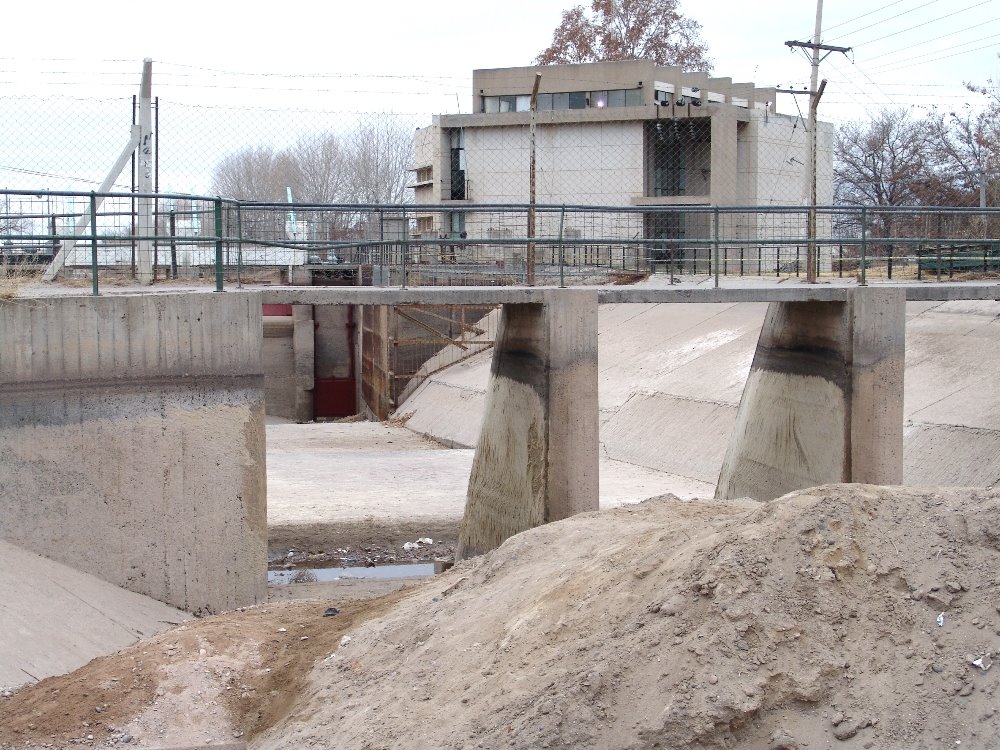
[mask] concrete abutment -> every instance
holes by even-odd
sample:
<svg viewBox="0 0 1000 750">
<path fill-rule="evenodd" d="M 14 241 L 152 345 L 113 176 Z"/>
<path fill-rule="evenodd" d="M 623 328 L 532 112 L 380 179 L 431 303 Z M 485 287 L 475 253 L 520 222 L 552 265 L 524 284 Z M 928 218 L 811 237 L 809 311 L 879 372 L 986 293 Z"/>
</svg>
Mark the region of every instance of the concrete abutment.
<svg viewBox="0 0 1000 750">
<path fill-rule="evenodd" d="M 23 299 L 0 303 L 0 538 L 113 583 L 188 611 L 219 612 L 264 601 L 266 593 L 266 502 L 260 300 L 255 294 L 229 293 Z"/>
<path fill-rule="evenodd" d="M 850 290 L 845 301 L 771 302 L 767 313 L 716 490 L 717 499 L 748 497 L 768 501 L 792 491 L 826 483 L 847 482 L 901 484 L 903 476 L 903 398 L 905 289 L 858 288 Z"/>
</svg>

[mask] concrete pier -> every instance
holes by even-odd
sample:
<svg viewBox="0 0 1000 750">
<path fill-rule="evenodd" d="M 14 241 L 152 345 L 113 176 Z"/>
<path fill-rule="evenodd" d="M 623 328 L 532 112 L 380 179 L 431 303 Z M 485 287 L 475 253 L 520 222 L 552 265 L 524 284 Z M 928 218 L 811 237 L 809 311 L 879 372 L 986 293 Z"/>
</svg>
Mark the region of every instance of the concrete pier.
<svg viewBox="0 0 1000 750">
<path fill-rule="evenodd" d="M 595 291 L 561 290 L 547 292 L 542 303 L 504 304 L 495 346 L 482 428 L 474 456 L 457 557 L 463 559 L 482 554 L 500 545 L 507 538 L 529 528 L 598 508 L 597 295 Z"/>
<path fill-rule="evenodd" d="M 266 556 L 266 506 L 260 300 L 254 294 L 231 293 L 20 299 L 0 303 L 0 537 L 31 551 L 187 611 L 214 612 L 257 603 L 265 598 Z"/>
<path fill-rule="evenodd" d="M 768 501 L 794 490 L 832 482 L 857 482 L 892 485 L 903 482 L 903 397 L 905 290 L 898 288 L 851 288 L 845 301 L 772 302 L 767 313 L 716 490 L 717 499 L 748 497 Z"/>
</svg>

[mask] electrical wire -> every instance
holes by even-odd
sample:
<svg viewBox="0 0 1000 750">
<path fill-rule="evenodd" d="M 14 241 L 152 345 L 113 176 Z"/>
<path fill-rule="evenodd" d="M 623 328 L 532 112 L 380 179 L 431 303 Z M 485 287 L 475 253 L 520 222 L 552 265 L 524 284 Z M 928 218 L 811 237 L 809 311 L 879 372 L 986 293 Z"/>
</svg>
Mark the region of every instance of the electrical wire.
<svg viewBox="0 0 1000 750">
<path fill-rule="evenodd" d="M 975 4 L 936 18 L 878 38 L 851 45 L 854 49 L 902 34 L 945 19 L 950 18 L 975 8 L 989 3 L 993 0 L 984 0 Z"/>
<path fill-rule="evenodd" d="M 940 1 L 941 0 L 928 0 L 930 1 L 898 14 L 882 20 L 870 25 L 851 30 L 829 40 L 834 41 L 875 27 L 887 22 L 904 16 Z"/>
</svg>

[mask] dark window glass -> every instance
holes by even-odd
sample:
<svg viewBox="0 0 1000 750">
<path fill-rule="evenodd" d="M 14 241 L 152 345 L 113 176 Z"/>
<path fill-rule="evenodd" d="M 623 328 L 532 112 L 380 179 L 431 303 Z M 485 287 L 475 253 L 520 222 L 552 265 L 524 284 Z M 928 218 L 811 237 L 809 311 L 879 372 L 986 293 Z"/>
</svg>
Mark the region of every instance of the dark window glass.
<svg viewBox="0 0 1000 750">
<path fill-rule="evenodd" d="M 608 106 L 608 91 L 591 91 L 590 106 L 596 108 L 603 108 Z"/>
<path fill-rule="evenodd" d="M 587 99 L 586 92 L 579 91 L 581 92 L 571 92 L 568 94 L 569 100 L 569 109 L 584 109 L 587 105 Z"/>
<path fill-rule="evenodd" d="M 608 94 L 607 107 L 621 107 L 625 106 L 625 90 L 612 90 L 607 92 Z"/>
<path fill-rule="evenodd" d="M 569 99 L 570 95 L 569 93 L 557 93 L 552 95 L 553 97 L 553 110 L 562 110 L 569 109 L 570 107 Z"/>
<path fill-rule="evenodd" d="M 549 111 L 553 109 L 553 94 L 538 94 L 537 107 L 538 111 Z"/>
<path fill-rule="evenodd" d="M 625 91 L 625 106 L 640 106 L 642 103 L 642 89 L 631 89 Z"/>
<path fill-rule="evenodd" d="M 501 113 L 512 112 L 516 111 L 516 104 L 517 96 L 499 96 L 499 110 Z"/>
</svg>

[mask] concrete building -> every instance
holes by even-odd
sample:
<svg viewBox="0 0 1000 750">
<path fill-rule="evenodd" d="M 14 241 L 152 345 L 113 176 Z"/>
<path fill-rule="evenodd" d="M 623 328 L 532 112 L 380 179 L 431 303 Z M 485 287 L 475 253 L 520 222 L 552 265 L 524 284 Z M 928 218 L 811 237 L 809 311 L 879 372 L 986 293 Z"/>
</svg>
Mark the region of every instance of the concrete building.
<svg viewBox="0 0 1000 750">
<path fill-rule="evenodd" d="M 800 117 L 775 113 L 775 90 L 639 60 L 633 61 L 478 70 L 473 72 L 472 114 L 437 115 L 430 126 L 417 130 L 415 142 L 415 203 L 445 207 L 416 213 L 419 239 L 459 238 L 497 242 L 526 235 L 524 212 L 484 217 L 460 210 L 464 204 L 524 204 L 529 202 L 530 100 L 536 73 L 541 74 L 535 119 L 536 199 L 538 204 L 632 207 L 632 212 L 578 213 L 562 228 L 565 239 L 593 237 L 665 240 L 659 248 L 684 253 L 684 241 L 711 239 L 713 215 L 704 206 L 802 206 L 808 202 L 806 125 Z M 755 212 L 723 215 L 722 237 L 761 242 L 805 237 L 806 214 L 763 214 Z M 818 137 L 818 204 L 832 203 L 832 124 L 821 122 Z M 557 236 L 559 214 L 539 214 L 537 236 Z"/>
</svg>

